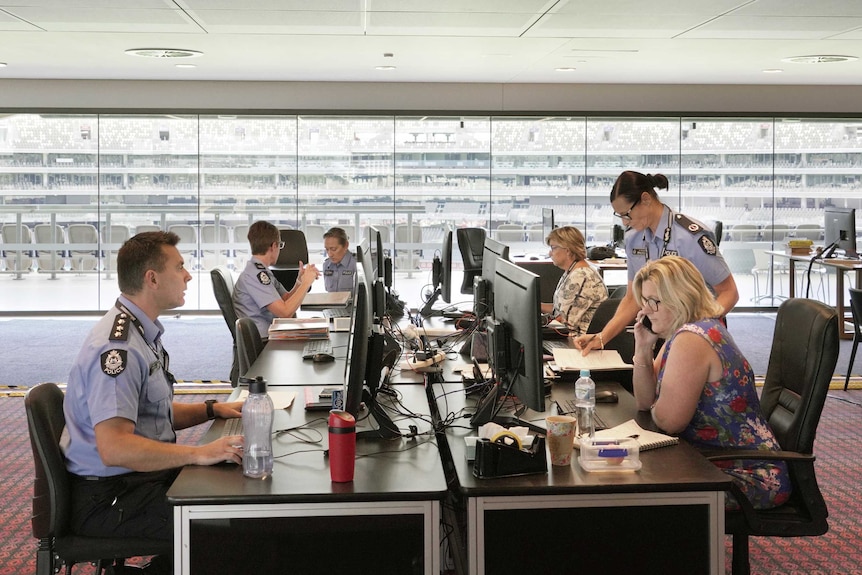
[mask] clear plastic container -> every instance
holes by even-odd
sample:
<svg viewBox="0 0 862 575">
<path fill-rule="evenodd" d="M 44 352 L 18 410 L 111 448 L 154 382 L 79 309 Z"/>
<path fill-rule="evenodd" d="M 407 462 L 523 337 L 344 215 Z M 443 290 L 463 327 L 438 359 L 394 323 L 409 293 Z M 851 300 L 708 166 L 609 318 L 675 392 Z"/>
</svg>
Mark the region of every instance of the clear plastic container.
<svg viewBox="0 0 862 575">
<path fill-rule="evenodd" d="M 638 442 L 631 438 L 617 439 L 593 439 L 583 440 L 580 445 L 580 453 L 578 460 L 581 467 L 585 470 L 591 472 L 627 472 L 639 470 L 642 466 L 639 456 L 640 448 Z"/>
</svg>

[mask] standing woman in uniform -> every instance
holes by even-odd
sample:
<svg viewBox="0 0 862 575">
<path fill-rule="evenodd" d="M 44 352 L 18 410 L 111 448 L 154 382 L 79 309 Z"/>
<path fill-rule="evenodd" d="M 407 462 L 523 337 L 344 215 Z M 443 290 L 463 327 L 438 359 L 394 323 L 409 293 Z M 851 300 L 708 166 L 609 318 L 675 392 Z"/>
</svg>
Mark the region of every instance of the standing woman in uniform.
<svg viewBox="0 0 862 575">
<path fill-rule="evenodd" d="M 640 307 L 632 295 L 632 282 L 637 272 L 648 262 L 669 255 L 680 256 L 690 261 L 701 273 L 725 315 L 734 307 L 739 298 L 738 290 L 728 265 L 718 250 L 714 233 L 702 223 L 674 211 L 660 201 L 656 189 L 668 189 L 668 178 L 661 174 L 644 174 L 633 171 L 625 171 L 617 179 L 609 196 L 615 215 L 628 227 L 625 237 L 628 281 L 627 290 L 614 316 L 599 333 L 583 335 L 575 339 L 575 345 L 586 353 L 593 349 L 599 349 L 634 322 Z"/>
</svg>

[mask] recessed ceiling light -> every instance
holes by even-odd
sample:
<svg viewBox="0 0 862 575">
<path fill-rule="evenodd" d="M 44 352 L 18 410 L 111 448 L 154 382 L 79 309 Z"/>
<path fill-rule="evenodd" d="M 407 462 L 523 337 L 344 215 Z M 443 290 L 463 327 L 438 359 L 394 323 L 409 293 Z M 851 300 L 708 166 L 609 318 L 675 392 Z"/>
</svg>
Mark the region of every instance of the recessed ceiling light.
<svg viewBox="0 0 862 575">
<path fill-rule="evenodd" d="M 7 67 L 7 63 L 3 62 L 0 62 L 0 68 Z"/>
<path fill-rule="evenodd" d="M 376 66 L 376 70 L 386 71 L 395 70 L 397 66 L 387 65 L 382 65 L 380 66 Z"/>
<path fill-rule="evenodd" d="M 196 68 L 196 65 L 192 64 L 176 64 L 175 67 L 180 68 Z"/>
<path fill-rule="evenodd" d="M 577 69 L 573 67 L 560 67 L 555 69 L 555 71 L 560 72 L 573 72 Z"/>
<path fill-rule="evenodd" d="M 144 48 L 126 50 L 125 53 L 129 55 L 142 57 L 162 59 L 185 58 L 190 58 L 202 56 L 202 52 L 193 50 L 181 49 Z"/>
<path fill-rule="evenodd" d="M 763 73 L 770 74 L 774 74 L 783 73 L 783 69 L 780 69 L 774 68 L 772 69 L 766 69 L 762 70 Z"/>
<path fill-rule="evenodd" d="M 807 56 L 803 56 L 789 57 L 782 60 L 783 62 L 806 64 L 816 64 L 837 63 L 853 61 L 857 60 L 859 58 L 853 56 L 837 55 L 809 55 Z"/>
</svg>

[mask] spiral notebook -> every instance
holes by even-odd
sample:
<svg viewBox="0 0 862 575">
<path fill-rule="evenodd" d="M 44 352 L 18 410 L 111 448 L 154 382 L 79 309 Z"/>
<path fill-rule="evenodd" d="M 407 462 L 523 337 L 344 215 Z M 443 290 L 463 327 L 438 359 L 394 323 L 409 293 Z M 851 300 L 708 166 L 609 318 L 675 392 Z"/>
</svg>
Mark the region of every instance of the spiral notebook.
<svg viewBox="0 0 862 575">
<path fill-rule="evenodd" d="M 679 439 L 676 437 L 644 429 L 633 418 L 617 426 L 595 432 L 595 439 L 617 439 L 630 438 L 635 439 L 638 443 L 641 451 L 679 444 Z"/>
</svg>

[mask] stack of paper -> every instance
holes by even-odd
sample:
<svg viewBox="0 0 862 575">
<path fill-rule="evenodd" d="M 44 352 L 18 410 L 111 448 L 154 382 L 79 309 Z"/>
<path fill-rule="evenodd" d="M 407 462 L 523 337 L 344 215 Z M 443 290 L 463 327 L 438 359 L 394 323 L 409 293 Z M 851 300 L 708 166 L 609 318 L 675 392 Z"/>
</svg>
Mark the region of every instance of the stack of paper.
<svg viewBox="0 0 862 575">
<path fill-rule="evenodd" d="M 274 318 L 268 330 L 268 336 L 270 340 L 294 340 L 317 339 L 329 339 L 329 319 L 320 317 L 322 318 Z"/>
<path fill-rule="evenodd" d="M 591 371 L 632 369 L 634 365 L 625 363 L 617 350 L 594 350 L 584 356 L 581 350 L 570 348 L 553 348 L 554 361 L 560 370 L 565 371 L 578 371 L 582 369 L 588 369 Z"/>
</svg>

